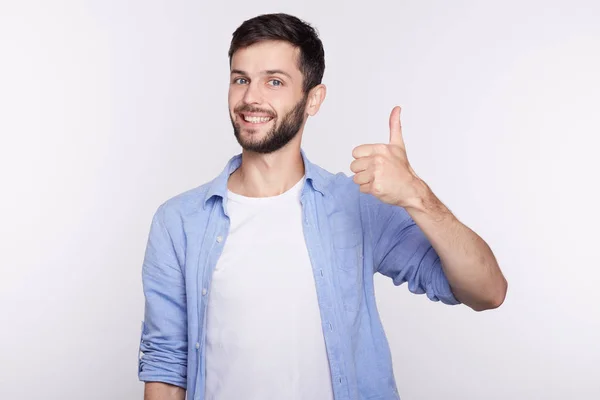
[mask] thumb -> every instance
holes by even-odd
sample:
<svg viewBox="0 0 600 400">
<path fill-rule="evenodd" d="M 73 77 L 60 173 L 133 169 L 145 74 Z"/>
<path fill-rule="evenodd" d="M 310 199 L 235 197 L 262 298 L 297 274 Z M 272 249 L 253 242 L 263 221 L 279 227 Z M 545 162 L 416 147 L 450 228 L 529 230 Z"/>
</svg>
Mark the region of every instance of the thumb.
<svg viewBox="0 0 600 400">
<path fill-rule="evenodd" d="M 400 105 L 393 108 L 391 113 L 389 122 L 390 132 L 390 139 L 389 144 L 400 145 L 403 149 L 405 146 L 402 133 L 401 121 L 400 117 L 401 109 Z"/>
</svg>

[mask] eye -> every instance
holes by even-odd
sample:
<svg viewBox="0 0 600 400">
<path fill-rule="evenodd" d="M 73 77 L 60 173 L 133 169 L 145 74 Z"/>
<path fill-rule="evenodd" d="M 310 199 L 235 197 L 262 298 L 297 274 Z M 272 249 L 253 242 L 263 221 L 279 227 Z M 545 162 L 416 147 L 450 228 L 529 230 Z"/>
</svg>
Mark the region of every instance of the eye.
<svg viewBox="0 0 600 400">
<path fill-rule="evenodd" d="M 272 87 L 273 86 L 278 87 L 283 85 L 283 82 L 277 79 L 272 79 L 268 81 L 270 82 Z"/>
<path fill-rule="evenodd" d="M 240 78 L 242 77 L 238 78 L 235 78 L 233 81 L 233 83 L 238 84 L 246 84 L 247 82 L 248 81 L 244 78 Z"/>
</svg>

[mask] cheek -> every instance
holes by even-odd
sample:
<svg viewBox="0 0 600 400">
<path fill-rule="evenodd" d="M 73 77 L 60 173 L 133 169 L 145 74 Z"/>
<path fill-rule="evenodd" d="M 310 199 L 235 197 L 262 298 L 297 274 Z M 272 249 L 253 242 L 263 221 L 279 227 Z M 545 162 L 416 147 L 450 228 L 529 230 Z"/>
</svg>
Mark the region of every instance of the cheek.
<svg viewBox="0 0 600 400">
<path fill-rule="evenodd" d="M 275 98 L 269 99 L 269 104 L 272 109 L 276 112 L 278 117 L 282 118 L 289 113 L 293 106 L 293 100 L 288 98 L 284 98 L 278 97 L 280 98 Z"/>
<path fill-rule="evenodd" d="M 230 112 L 233 112 L 233 110 L 235 107 L 237 103 L 234 96 L 231 91 L 229 91 L 228 98 L 228 105 Z"/>
<path fill-rule="evenodd" d="M 228 103 L 230 111 L 233 111 L 234 108 L 239 105 L 243 97 L 243 92 L 242 94 L 240 90 L 235 90 L 235 88 L 230 87 L 228 93 Z"/>
</svg>

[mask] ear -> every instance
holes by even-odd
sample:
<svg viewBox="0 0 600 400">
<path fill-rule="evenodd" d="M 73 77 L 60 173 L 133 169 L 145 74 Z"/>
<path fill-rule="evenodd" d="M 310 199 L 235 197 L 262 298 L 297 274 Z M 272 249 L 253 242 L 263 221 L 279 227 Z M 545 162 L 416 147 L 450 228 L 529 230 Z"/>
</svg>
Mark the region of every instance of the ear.
<svg viewBox="0 0 600 400">
<path fill-rule="evenodd" d="M 307 104 L 306 109 L 306 113 L 311 116 L 316 115 L 319 110 L 321 105 L 325 99 L 326 95 L 326 85 L 320 84 L 312 88 L 309 92 Z"/>
</svg>

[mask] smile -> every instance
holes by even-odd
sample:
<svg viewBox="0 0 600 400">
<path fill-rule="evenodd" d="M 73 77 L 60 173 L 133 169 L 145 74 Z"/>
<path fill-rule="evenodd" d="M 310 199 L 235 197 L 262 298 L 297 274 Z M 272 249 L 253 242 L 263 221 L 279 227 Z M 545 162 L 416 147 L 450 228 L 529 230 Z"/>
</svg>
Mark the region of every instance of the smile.
<svg viewBox="0 0 600 400">
<path fill-rule="evenodd" d="M 259 116 L 252 116 L 242 115 L 243 119 L 247 122 L 253 124 L 257 124 L 269 122 L 272 118 L 273 117 Z"/>
</svg>

